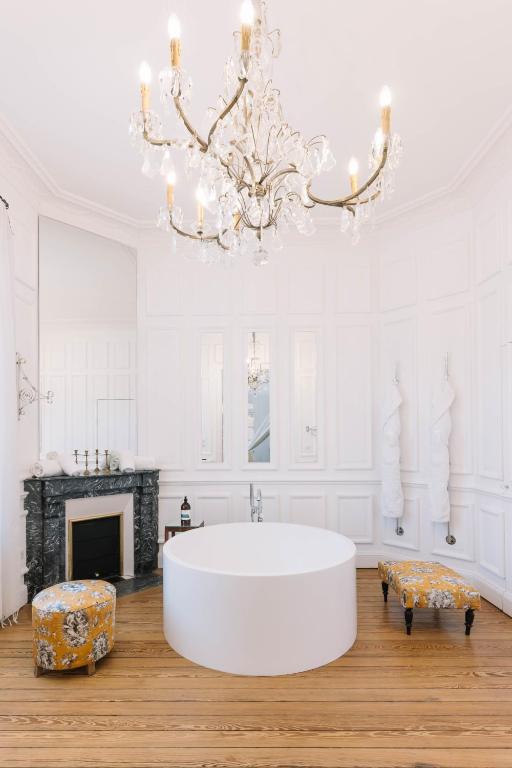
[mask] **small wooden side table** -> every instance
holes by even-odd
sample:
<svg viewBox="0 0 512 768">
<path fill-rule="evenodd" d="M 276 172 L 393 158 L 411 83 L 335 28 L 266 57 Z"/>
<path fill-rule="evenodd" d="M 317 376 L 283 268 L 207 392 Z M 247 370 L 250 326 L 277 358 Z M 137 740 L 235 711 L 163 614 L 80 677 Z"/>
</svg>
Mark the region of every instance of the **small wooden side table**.
<svg viewBox="0 0 512 768">
<path fill-rule="evenodd" d="M 199 528 L 204 527 L 204 520 L 197 524 L 192 524 L 188 526 L 177 525 L 175 526 L 165 526 L 164 533 L 164 540 L 165 542 L 170 538 L 174 537 L 177 533 L 186 532 L 195 529 Z"/>
</svg>

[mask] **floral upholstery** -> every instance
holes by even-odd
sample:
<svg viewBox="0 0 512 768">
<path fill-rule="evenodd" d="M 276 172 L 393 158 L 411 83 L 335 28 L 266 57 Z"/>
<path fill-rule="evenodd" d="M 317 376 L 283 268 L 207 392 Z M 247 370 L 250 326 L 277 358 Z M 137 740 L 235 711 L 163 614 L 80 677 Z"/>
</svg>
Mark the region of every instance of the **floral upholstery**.
<svg viewBox="0 0 512 768">
<path fill-rule="evenodd" d="M 476 610 L 480 608 L 480 595 L 472 586 L 468 584 L 453 570 L 437 562 L 415 561 L 379 561 L 378 570 L 381 581 L 390 585 L 397 593 L 404 608 L 446 608 L 471 609 Z"/>
<path fill-rule="evenodd" d="M 115 587 L 103 580 L 81 580 L 61 583 L 41 591 L 32 602 L 33 654 L 36 666 L 49 670 L 62 670 L 85 666 L 102 658 L 112 649 L 114 642 L 115 610 L 116 592 Z"/>
</svg>

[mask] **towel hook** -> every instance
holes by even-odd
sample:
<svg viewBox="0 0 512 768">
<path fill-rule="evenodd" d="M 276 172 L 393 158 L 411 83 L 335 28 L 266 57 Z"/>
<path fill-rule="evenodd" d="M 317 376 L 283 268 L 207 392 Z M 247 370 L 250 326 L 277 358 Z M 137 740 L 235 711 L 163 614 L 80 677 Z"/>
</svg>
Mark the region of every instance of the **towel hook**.
<svg viewBox="0 0 512 768">
<path fill-rule="evenodd" d="M 444 365 L 445 380 L 448 381 L 449 379 L 449 356 L 448 351 L 445 355 L 444 361 L 445 367 Z"/>
<path fill-rule="evenodd" d="M 395 362 L 394 373 L 393 381 L 395 384 L 399 384 L 400 383 L 399 374 L 399 366 L 398 362 L 399 361 Z"/>
<path fill-rule="evenodd" d="M 401 518 L 396 518 L 395 531 L 396 536 L 400 536 L 404 535 L 404 529 L 400 524 L 399 522 Z"/>
<path fill-rule="evenodd" d="M 447 535 L 445 538 L 446 543 L 450 545 L 454 545 L 456 543 L 456 539 L 454 535 L 450 533 L 450 523 L 448 520 L 447 527 Z"/>
</svg>

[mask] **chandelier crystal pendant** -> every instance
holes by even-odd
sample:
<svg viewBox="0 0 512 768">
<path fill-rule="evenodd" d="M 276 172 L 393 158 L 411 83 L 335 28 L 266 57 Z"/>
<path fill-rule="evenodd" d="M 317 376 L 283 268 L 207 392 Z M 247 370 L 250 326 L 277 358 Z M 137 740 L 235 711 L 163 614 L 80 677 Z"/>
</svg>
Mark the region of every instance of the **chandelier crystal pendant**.
<svg viewBox="0 0 512 768">
<path fill-rule="evenodd" d="M 200 259 L 207 262 L 228 261 L 240 254 L 250 253 L 256 265 L 266 264 L 270 253 L 282 249 L 280 231 L 290 225 L 305 236 L 316 232 L 310 210 L 321 205 L 341 208 L 341 231 L 351 230 L 353 243 L 359 241 L 361 225 L 372 217 L 376 203 L 393 192 L 393 174 L 402 154 L 401 137 L 391 133 L 391 95 L 388 87 L 382 89 L 380 103 L 380 126 L 375 134 L 369 153 L 369 176 L 363 184 L 359 182 L 359 165 L 355 158 L 351 159 L 348 169 L 350 193 L 337 199 L 322 199 L 312 192 L 313 179 L 320 174 L 333 168 L 335 161 L 326 138 L 321 135 L 307 141 L 284 120 L 279 95 L 272 82 L 272 65 L 281 48 L 280 30 L 267 31 L 266 0 L 244 0 L 241 10 L 241 29 L 234 33 L 235 51 L 225 65 L 223 91 L 215 108 L 208 110 L 209 130 L 204 136 L 192 125 L 185 110 L 191 94 L 191 81 L 181 64 L 181 24 L 174 14 L 169 19 L 169 64 L 159 75 L 161 103 L 174 109 L 187 132 L 183 138 L 164 138 L 162 121 L 151 108 L 151 70 L 145 61 L 140 68 L 141 109 L 132 115 L 130 133 L 133 143 L 143 155 L 142 172 L 151 177 L 163 175 L 167 186 L 166 205 L 160 209 L 158 225 L 165 230 L 197 242 Z M 181 208 L 175 204 L 176 171 L 173 160 L 173 149 L 184 152 L 186 173 L 196 168 L 199 178 L 196 192 L 197 212 L 196 221 L 186 222 Z"/>
</svg>

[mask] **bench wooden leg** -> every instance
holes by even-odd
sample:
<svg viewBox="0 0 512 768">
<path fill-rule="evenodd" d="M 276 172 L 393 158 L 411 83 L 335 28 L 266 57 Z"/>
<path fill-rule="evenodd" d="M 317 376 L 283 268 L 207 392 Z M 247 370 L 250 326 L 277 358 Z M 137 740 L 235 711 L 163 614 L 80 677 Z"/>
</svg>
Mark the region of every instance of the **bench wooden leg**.
<svg viewBox="0 0 512 768">
<path fill-rule="evenodd" d="M 387 582 L 382 581 L 382 590 L 384 598 L 384 602 L 387 603 L 388 597 L 388 592 L 389 586 Z"/>
<path fill-rule="evenodd" d="M 41 676 L 45 674 L 46 670 L 45 669 L 41 667 L 36 665 L 34 668 L 34 675 L 36 678 Z"/>
<path fill-rule="evenodd" d="M 92 662 L 87 665 L 86 670 L 87 675 L 90 676 L 94 675 L 96 670 L 95 669 L 95 662 Z"/>
<path fill-rule="evenodd" d="M 465 617 L 465 632 L 466 636 L 470 636 L 471 628 L 473 624 L 474 620 L 474 610 L 470 608 L 466 610 Z"/>
<path fill-rule="evenodd" d="M 407 635 L 411 635 L 412 624 L 413 618 L 413 609 L 411 608 L 406 608 L 404 614 L 405 619 L 406 631 Z"/>
</svg>

